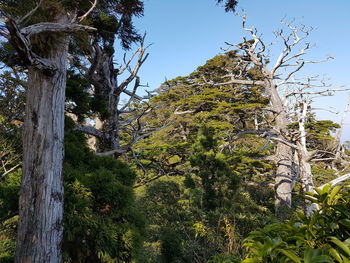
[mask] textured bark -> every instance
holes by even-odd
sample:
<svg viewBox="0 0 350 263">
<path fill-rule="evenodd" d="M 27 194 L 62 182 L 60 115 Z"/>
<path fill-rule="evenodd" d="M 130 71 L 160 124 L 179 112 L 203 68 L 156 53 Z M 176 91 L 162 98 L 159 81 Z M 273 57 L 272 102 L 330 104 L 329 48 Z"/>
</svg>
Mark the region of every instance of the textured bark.
<svg viewBox="0 0 350 263">
<path fill-rule="evenodd" d="M 118 107 L 121 93 L 123 89 L 119 87 L 117 82 L 118 72 L 114 67 L 113 62 L 113 55 L 110 55 L 99 50 L 100 55 L 98 59 L 98 65 L 100 65 L 96 68 L 97 74 L 94 75 L 95 83 L 98 83 L 95 88 L 96 88 L 98 94 L 103 98 L 107 105 L 106 105 L 109 116 L 106 120 L 102 121 L 96 118 L 96 123 L 95 128 L 102 131 L 105 135 L 103 137 L 99 137 L 100 141 L 97 141 L 97 147 L 98 151 L 103 152 L 111 150 L 115 150 L 120 149 L 119 136 L 119 116 Z M 120 155 L 116 153 L 114 155 L 117 159 Z M 96 50 L 101 48 L 96 46 Z"/>
<path fill-rule="evenodd" d="M 273 126 L 274 134 L 267 132 L 267 139 L 277 141 L 276 153 L 277 167 L 277 172 L 275 182 L 275 203 L 276 215 L 281 218 L 289 217 L 283 207 L 291 208 L 291 203 L 292 191 L 294 187 L 298 173 L 297 166 L 295 162 L 295 152 L 296 150 L 300 158 L 306 162 L 301 169 L 307 174 L 311 174 L 310 168 L 306 163 L 311 159 L 304 157 L 311 154 L 307 152 L 305 145 L 305 151 L 300 151 L 300 148 L 291 142 L 291 137 L 288 133 L 287 125 L 289 124 L 288 109 L 284 104 L 291 95 L 301 94 L 298 90 L 288 94 L 288 90 L 291 85 L 298 85 L 304 87 L 310 87 L 310 82 L 314 78 L 308 78 L 307 82 L 293 79 L 293 76 L 307 64 L 319 63 L 327 60 L 331 57 L 320 61 L 305 60 L 304 56 L 311 47 L 309 42 L 302 43 L 309 35 L 312 28 L 309 29 L 304 26 L 299 27 L 285 21 L 280 21 L 287 27 L 287 32 L 282 29 L 274 33 L 282 42 L 284 47 L 271 69 L 267 69 L 270 59 L 266 47 L 262 39 L 258 34 L 258 30 L 254 27 L 246 27 L 246 16 L 242 15 L 242 22 L 243 30 L 250 35 L 250 41 L 245 37 L 242 39 L 245 41 L 237 45 L 227 43 L 229 47 L 237 47 L 244 52 L 239 63 L 247 68 L 251 63 L 259 70 L 261 74 L 260 80 L 250 80 L 242 79 L 244 76 L 241 71 L 230 74 L 224 77 L 230 77 L 230 80 L 214 85 L 226 85 L 230 84 L 247 85 L 258 85 L 264 87 L 267 94 L 270 100 L 271 106 L 268 110 L 274 113 L 274 122 Z M 280 87 L 285 87 L 285 94 L 280 95 L 278 91 Z M 325 94 L 326 90 L 321 92 L 306 92 L 306 94 Z M 312 182 L 309 175 L 307 184 L 310 185 Z M 297 49 L 300 45 L 303 47 Z"/>
<path fill-rule="evenodd" d="M 136 50 L 127 62 L 124 56 L 124 67 L 116 68 L 113 59 L 113 53 L 101 47 L 96 42 L 93 47 L 93 51 L 89 60 L 91 64 L 89 69 L 83 68 L 94 87 L 96 95 L 100 96 L 106 103 L 106 110 L 109 114 L 104 120 L 98 116 L 95 117 L 95 127 L 91 126 L 77 127 L 77 129 L 96 138 L 90 141 L 91 147 L 95 149 L 100 156 L 109 156 L 113 155 L 116 159 L 121 155 L 131 150 L 132 145 L 137 141 L 143 139 L 145 135 L 139 121 L 142 116 L 148 112 L 146 110 L 139 113 L 133 109 L 129 109 L 135 99 L 141 101 L 146 98 L 136 95 L 137 89 L 141 86 L 138 74 L 140 68 L 148 56 L 145 52 L 147 48 L 144 48 L 144 37 L 140 43 L 140 47 Z M 127 144 L 121 145 L 121 140 L 120 136 L 122 129 L 135 122 L 139 125 L 132 135 L 133 139 Z M 124 93 L 129 96 L 128 100 L 122 107 L 120 104 L 121 94 Z M 128 72 L 127 76 L 119 85 L 117 77 Z M 133 82 L 133 91 L 128 91 L 127 88 Z M 132 69 L 131 64 L 136 58 L 135 64 Z"/>
<path fill-rule="evenodd" d="M 57 38 L 56 46 L 51 49 L 47 58 L 56 69 L 51 76 L 33 67 L 29 67 L 28 77 L 29 81 L 26 100 L 26 114 L 23 135 L 23 170 L 19 206 L 19 220 L 17 240 L 16 262 L 21 263 L 61 263 L 61 245 L 63 234 L 63 193 L 62 172 L 64 128 L 64 110 L 66 79 L 66 70 L 68 43 L 68 37 L 62 36 Z"/>
<path fill-rule="evenodd" d="M 292 148 L 280 142 L 276 146 L 277 168 L 275 180 L 275 203 L 276 215 L 279 217 L 284 217 L 285 213 L 284 211 L 286 207 L 289 208 L 291 207 L 291 201 L 292 191 L 294 187 L 295 183 L 296 175 L 294 171 L 293 152 Z M 287 129 L 289 122 L 287 113 L 282 101 L 281 97 L 279 96 L 276 84 L 274 83 L 272 74 L 266 70 L 263 70 L 264 75 L 269 77 L 265 82 L 265 88 L 270 98 L 271 106 L 277 114 L 275 121 L 274 129 L 281 134 L 285 133 Z"/>
</svg>

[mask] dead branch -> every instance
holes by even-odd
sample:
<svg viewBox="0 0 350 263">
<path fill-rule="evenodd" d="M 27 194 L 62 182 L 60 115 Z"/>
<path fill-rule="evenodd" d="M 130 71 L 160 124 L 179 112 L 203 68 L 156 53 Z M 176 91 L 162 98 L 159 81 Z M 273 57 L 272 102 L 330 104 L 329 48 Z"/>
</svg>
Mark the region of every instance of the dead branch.
<svg viewBox="0 0 350 263">
<path fill-rule="evenodd" d="M 34 24 L 21 29 L 20 32 L 22 35 L 29 39 L 32 36 L 37 34 L 46 33 L 53 33 L 57 32 L 64 33 L 72 33 L 80 31 L 96 31 L 97 29 L 92 27 L 83 25 L 76 23 L 65 23 L 67 24 L 59 23 L 46 22 L 42 22 L 40 23 Z"/>
<path fill-rule="evenodd" d="M 81 22 L 94 10 L 96 6 L 98 1 L 96 0 L 94 2 L 90 2 L 92 5 L 90 9 L 83 15 L 79 17 L 78 17 L 77 21 L 80 22 Z"/>
<path fill-rule="evenodd" d="M 342 182 L 350 178 L 350 173 L 349 173 L 347 174 L 346 174 L 335 179 L 329 182 L 318 187 L 318 189 L 322 189 L 326 186 L 329 185 L 333 186 Z"/>
<path fill-rule="evenodd" d="M 39 2 L 34 9 L 33 9 L 24 16 L 17 21 L 16 22 L 17 24 L 21 24 L 26 22 L 26 20 L 30 18 L 30 17 L 34 15 L 34 13 L 38 10 L 41 5 L 43 1 L 44 0 L 40 0 Z"/>
<path fill-rule="evenodd" d="M 106 134 L 103 132 L 99 130 L 94 127 L 89 125 L 87 126 L 82 126 L 76 125 L 74 129 L 82 132 L 96 137 L 103 140 L 104 139 L 106 138 Z"/>
<path fill-rule="evenodd" d="M 19 168 L 21 167 L 21 164 L 18 164 L 14 166 L 7 170 L 2 174 L 0 176 L 0 181 L 4 179 L 7 175 Z"/>
</svg>

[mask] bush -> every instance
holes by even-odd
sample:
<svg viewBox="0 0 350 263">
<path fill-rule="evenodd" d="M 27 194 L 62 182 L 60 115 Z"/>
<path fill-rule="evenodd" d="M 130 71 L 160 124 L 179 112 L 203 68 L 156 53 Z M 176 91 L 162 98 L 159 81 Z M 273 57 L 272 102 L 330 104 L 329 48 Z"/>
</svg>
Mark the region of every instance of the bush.
<svg viewBox="0 0 350 263">
<path fill-rule="evenodd" d="M 249 236 L 244 242 L 247 252 L 246 259 L 241 263 L 252 263 L 250 262 L 263 263 L 268 262 L 275 263 L 294 262 L 298 263 L 331 262 L 335 262 L 344 263 L 349 262 L 350 254 L 350 199 L 349 186 L 336 186 L 333 188 L 327 186 L 320 190 L 318 189 L 316 194 L 310 194 L 304 198 L 308 200 L 317 203 L 320 209 L 311 216 L 307 217 L 303 214 L 299 214 L 298 219 L 269 225 L 260 230 L 251 232 Z"/>
</svg>

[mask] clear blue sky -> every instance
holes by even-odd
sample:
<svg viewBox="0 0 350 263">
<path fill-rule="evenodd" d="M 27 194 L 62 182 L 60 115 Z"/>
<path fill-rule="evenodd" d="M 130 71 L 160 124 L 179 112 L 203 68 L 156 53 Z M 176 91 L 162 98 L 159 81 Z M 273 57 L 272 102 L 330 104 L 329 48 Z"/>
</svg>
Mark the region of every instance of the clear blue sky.
<svg viewBox="0 0 350 263">
<path fill-rule="evenodd" d="M 146 43 L 153 43 L 149 50 L 150 54 L 141 71 L 141 76 L 143 83 L 149 83 L 151 89 L 157 89 L 164 80 L 186 75 L 190 73 L 206 61 L 220 52 L 220 47 L 224 47 L 224 42 L 237 43 L 241 42 L 243 34 L 240 18 L 231 13 L 225 13 L 223 8 L 216 5 L 214 0 L 145 0 L 145 16 L 136 20 L 135 24 L 140 32 L 147 32 Z M 350 70 L 349 62 L 350 58 L 349 46 L 350 40 L 350 0 L 327 1 L 323 0 L 240 0 L 237 10 L 243 9 L 248 16 L 248 23 L 253 25 L 263 33 L 263 37 L 268 43 L 275 39 L 271 32 L 281 27 L 279 21 L 285 16 L 290 19 L 295 18 L 305 24 L 317 28 L 309 38 L 312 43 L 316 43 L 317 47 L 309 52 L 309 58 L 320 59 L 330 54 L 336 58 L 330 62 L 305 67 L 302 74 L 306 75 L 324 74 L 332 80 L 328 81 L 336 87 L 342 85 L 350 86 L 349 76 Z M 317 106 L 334 107 L 342 111 L 346 102 L 347 92 L 343 92 L 335 97 L 323 99 L 317 102 Z M 321 118 L 331 119 L 336 121 L 340 118 L 336 115 L 331 115 L 324 112 L 317 115 Z M 350 140 L 350 130 L 348 126 L 343 135 L 343 139 Z M 347 121 L 350 125 L 350 115 Z"/>
</svg>

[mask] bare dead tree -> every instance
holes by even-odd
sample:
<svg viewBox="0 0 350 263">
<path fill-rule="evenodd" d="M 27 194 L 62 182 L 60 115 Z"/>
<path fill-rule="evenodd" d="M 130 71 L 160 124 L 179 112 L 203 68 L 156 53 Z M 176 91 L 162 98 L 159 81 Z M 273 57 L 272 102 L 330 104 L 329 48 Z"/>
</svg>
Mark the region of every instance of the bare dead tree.
<svg viewBox="0 0 350 263">
<path fill-rule="evenodd" d="M 262 86 L 270 100 L 270 111 L 273 115 L 273 129 L 274 133 L 265 132 L 266 136 L 277 143 L 275 155 L 273 159 L 277 160 L 277 167 L 275 181 L 275 199 L 276 215 L 283 217 L 280 211 L 282 207 L 291 207 L 292 202 L 291 197 L 292 191 L 297 179 L 297 172 L 294 154 L 300 148 L 291 141 L 292 136 L 288 131 L 288 124 L 291 124 L 290 113 L 286 105 L 288 90 L 289 86 L 297 85 L 303 86 L 308 84 L 301 80 L 295 80 L 295 76 L 305 65 L 317 63 L 330 59 L 330 57 L 319 61 L 307 60 L 305 56 L 307 51 L 313 46 L 305 41 L 313 29 L 302 25 L 298 27 L 284 21 L 280 22 L 284 25 L 284 29 L 275 32 L 276 37 L 283 43 L 283 49 L 274 63 L 270 63 L 271 58 L 268 54 L 266 45 L 255 27 L 246 27 L 246 17 L 242 16 L 243 23 L 242 24 L 243 30 L 248 33 L 250 39 L 243 37 L 244 42 L 237 45 L 227 43 L 228 49 L 233 47 L 238 48 L 242 51 L 241 63 L 245 68 L 254 67 L 258 69 L 262 77 L 259 79 L 242 79 L 243 74 L 238 73 L 226 74 L 222 83 L 213 83 L 213 85 L 229 85 L 227 84 L 254 86 Z"/>
<path fill-rule="evenodd" d="M 297 154 L 299 169 L 299 176 L 302 188 L 304 193 L 310 192 L 311 193 L 315 193 L 315 187 L 311 168 L 310 161 L 315 153 L 315 151 L 311 152 L 307 151 L 306 136 L 306 130 L 305 125 L 307 121 L 307 116 L 309 104 L 309 100 L 303 98 L 303 95 L 300 96 L 301 101 L 299 103 L 301 110 L 297 113 L 297 117 L 299 132 L 299 138 L 296 142 L 297 148 Z M 305 215 L 310 216 L 314 211 L 318 210 L 317 204 L 306 201 L 305 206 Z"/>
<path fill-rule="evenodd" d="M 95 137 L 97 142 L 96 154 L 100 156 L 113 156 L 117 158 L 121 155 L 131 151 L 132 146 L 168 125 L 158 127 L 154 127 L 142 121 L 145 116 L 153 110 L 147 101 L 155 94 L 148 92 L 144 97 L 137 94 L 141 87 L 147 87 L 147 85 L 142 85 L 138 74 L 141 67 L 149 55 L 146 51 L 148 47 L 144 46 L 145 35 L 141 40 L 139 46 L 132 54 L 128 60 L 124 54 L 123 63 L 117 67 L 113 60 L 114 54 L 105 50 L 96 42 L 94 42 L 91 54 L 87 58 L 89 65 L 87 68 L 82 65 L 77 66 L 85 73 L 86 77 L 90 80 L 93 86 L 94 94 L 101 96 L 106 103 L 106 107 L 108 112 L 108 118 L 103 119 L 98 116 L 94 117 L 95 125 L 90 124 L 77 126 L 76 129 Z M 123 97 L 126 102 L 122 101 Z"/>
<path fill-rule="evenodd" d="M 313 81 L 314 79 L 309 78 L 305 84 L 301 86 L 294 86 L 294 90 L 285 96 L 292 99 L 294 102 L 296 121 L 298 122 L 299 132 L 296 142 L 297 150 L 298 154 L 299 172 L 300 179 L 303 191 L 314 193 L 316 188 L 313 181 L 313 176 L 310 162 L 325 161 L 333 161 L 337 159 L 337 147 L 334 152 L 330 152 L 318 149 L 312 151 L 308 151 L 307 146 L 307 136 L 306 127 L 307 117 L 314 108 L 311 107 L 311 104 L 315 98 L 327 96 L 333 96 L 336 92 L 349 90 L 346 88 L 331 88 L 322 81 L 315 85 Z M 306 200 L 305 211 L 306 215 L 309 216 L 318 209 L 317 205 Z M 341 134 L 341 129 L 338 129 L 335 139 L 337 142 L 339 139 L 339 131 Z M 342 119 L 344 119 L 346 113 L 344 113 Z"/>
<path fill-rule="evenodd" d="M 307 78 L 303 85 L 298 85 L 288 86 L 284 91 L 285 106 L 292 121 L 298 123 L 298 127 L 292 134 L 290 141 L 285 141 L 279 138 L 273 137 L 277 135 L 270 131 L 266 137 L 266 141 L 265 145 L 267 145 L 270 140 L 278 141 L 286 145 L 295 151 L 295 162 L 298 164 L 297 167 L 298 180 L 301 184 L 302 189 L 304 193 L 316 193 L 316 189 L 311 168 L 311 162 L 327 161 L 331 161 L 335 159 L 336 153 L 318 149 L 309 151 L 307 147 L 307 133 L 306 128 L 307 118 L 315 108 L 311 108 L 311 104 L 315 98 L 334 95 L 338 91 L 342 91 L 349 90 L 346 88 L 332 88 L 323 81 L 313 77 L 314 78 Z M 318 205 L 306 199 L 305 208 L 305 214 L 309 217 L 314 211 L 318 210 Z M 338 183 L 348 178 L 348 176 L 342 176 L 329 183 Z M 327 110 L 322 108 L 320 109 Z"/>
</svg>

